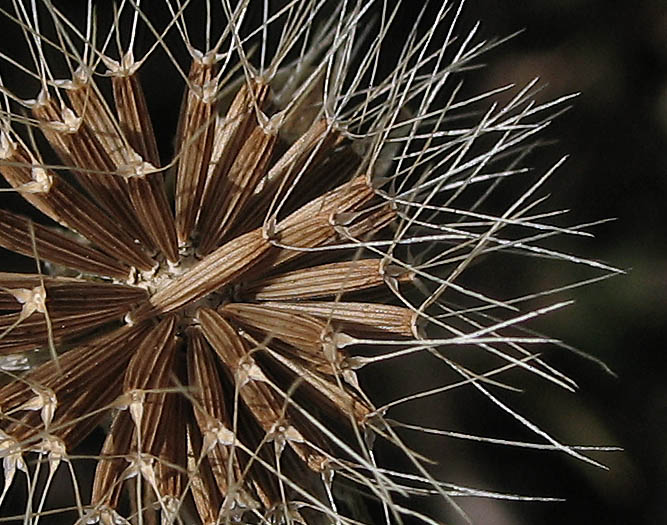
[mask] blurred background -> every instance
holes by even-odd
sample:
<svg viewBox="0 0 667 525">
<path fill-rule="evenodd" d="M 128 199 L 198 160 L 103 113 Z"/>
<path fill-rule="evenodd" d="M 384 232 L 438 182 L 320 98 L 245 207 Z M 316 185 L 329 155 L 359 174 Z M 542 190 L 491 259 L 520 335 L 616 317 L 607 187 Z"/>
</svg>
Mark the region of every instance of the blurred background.
<svg viewBox="0 0 667 525">
<path fill-rule="evenodd" d="M 468 75 L 468 90 L 479 92 L 512 82 L 520 87 L 536 76 L 547 85 L 537 98 L 543 102 L 572 92 L 580 92 L 569 111 L 555 120 L 540 138 L 556 141 L 532 155 L 528 162 L 543 172 L 564 154 L 571 155 L 543 191 L 552 193 L 546 207 L 571 209 L 566 222 L 571 225 L 609 217 L 617 220 L 592 228 L 595 239 L 562 239 L 561 249 L 608 263 L 627 270 L 627 275 L 564 293 L 562 297 L 575 299 L 577 303 L 532 325 L 604 361 L 617 376 L 609 375 L 594 363 L 559 350 L 547 355 L 549 360 L 581 385 L 576 395 L 565 394 L 538 382 L 526 385 L 524 400 L 517 396 L 512 405 L 565 443 L 621 446 L 625 451 L 590 455 L 610 468 L 607 472 L 561 454 L 511 449 L 489 445 L 458 445 L 456 440 L 445 441 L 442 468 L 446 478 L 478 487 L 566 498 L 564 503 L 495 502 L 476 498 L 457 500 L 475 523 L 487 525 L 526 524 L 667 524 L 667 369 L 664 356 L 667 349 L 667 202 L 667 3 L 662 0 L 615 2 L 599 0 L 471 0 L 466 3 L 458 34 L 463 34 L 479 19 L 482 38 L 489 38 L 524 31 L 485 56 L 486 68 Z M 509 419 L 486 401 L 468 399 L 455 417 L 467 431 L 499 435 Z M 578 279 L 578 266 L 563 264 L 547 273 L 534 261 L 519 270 L 515 277 L 532 290 Z M 456 426 L 445 415 L 441 429 Z"/>
</svg>

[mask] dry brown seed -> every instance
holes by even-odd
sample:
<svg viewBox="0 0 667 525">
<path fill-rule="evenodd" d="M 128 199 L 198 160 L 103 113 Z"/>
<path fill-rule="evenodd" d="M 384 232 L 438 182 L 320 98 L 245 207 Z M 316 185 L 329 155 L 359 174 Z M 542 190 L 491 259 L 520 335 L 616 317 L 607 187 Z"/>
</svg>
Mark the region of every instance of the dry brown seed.
<svg viewBox="0 0 667 525">
<path fill-rule="evenodd" d="M 3 131 L 0 135 L 0 172 L 13 188 L 19 188 L 27 184 L 42 180 L 49 181 L 41 192 L 21 192 L 22 196 L 38 209 L 66 228 L 74 230 L 92 242 L 104 252 L 142 270 L 150 270 L 155 263 L 142 249 L 128 232 L 79 191 L 56 174 L 41 167 L 41 163 L 19 142 L 10 140 Z"/>
<path fill-rule="evenodd" d="M 106 62 L 110 69 L 112 82 L 115 106 L 118 113 L 118 121 L 122 133 L 134 151 L 140 155 L 142 159 L 156 167 L 160 167 L 159 155 L 151 117 L 148 111 L 145 95 L 141 84 L 138 78 L 136 63 L 132 60 L 132 56 L 130 52 L 122 58 L 122 65 L 106 59 Z"/>
<path fill-rule="evenodd" d="M 97 465 L 92 491 L 91 504 L 101 512 L 103 506 L 113 509 L 117 507 L 121 492 L 124 479 L 124 473 L 128 466 L 127 458 L 131 449 L 135 427 L 131 417 L 128 411 L 120 411 L 116 416 L 101 451 L 100 458 Z"/>
<path fill-rule="evenodd" d="M 360 259 L 351 261 L 327 264 L 296 270 L 254 281 L 244 286 L 242 292 L 243 296 L 262 301 L 269 300 L 288 301 L 339 295 L 385 285 L 384 264 L 380 259 Z M 404 280 L 410 278 L 407 271 L 397 278 Z"/>
<path fill-rule="evenodd" d="M 215 97 L 217 89 L 215 75 L 217 68 L 211 57 L 195 58 L 192 62 L 188 80 L 188 87 L 181 110 L 177 143 L 179 148 L 177 174 L 176 178 L 175 215 L 176 226 L 179 243 L 187 244 L 195 224 L 199 210 L 211 158 L 215 124 Z"/>
<path fill-rule="evenodd" d="M 272 156 L 277 137 L 275 131 L 266 131 L 258 124 L 250 134 L 238 152 L 229 170 L 224 177 L 225 184 L 215 190 L 217 196 L 211 214 L 203 217 L 200 226 L 200 238 L 197 250 L 200 255 L 206 255 L 220 244 L 226 237 L 240 213 L 252 195 L 265 172 Z"/>
<path fill-rule="evenodd" d="M 100 136 L 89 126 L 88 121 L 67 108 L 62 108 L 48 95 L 41 95 L 32 109 L 33 113 L 40 122 L 40 127 L 60 157 L 64 165 L 71 165 L 77 168 L 72 170 L 78 183 L 82 185 L 97 204 L 102 207 L 107 214 L 123 225 L 132 238 L 140 240 L 146 246 L 151 247 L 147 235 L 141 228 L 132 207 L 125 179 L 116 172 L 119 167 L 105 149 Z"/>
<path fill-rule="evenodd" d="M 5 294 L 11 296 L 11 291 L 19 289 L 34 288 L 44 285 L 46 296 L 46 303 L 50 309 L 58 312 L 81 313 L 88 312 L 92 306 L 98 306 L 103 305 L 107 308 L 123 307 L 127 308 L 134 303 L 137 303 L 146 299 L 148 294 L 144 289 L 127 285 L 98 282 L 75 278 L 45 276 L 26 274 L 0 272 L 0 302 Z M 17 299 L 14 295 L 14 302 L 13 309 L 19 309 Z"/>
<path fill-rule="evenodd" d="M 193 399 L 195 408 L 194 412 L 202 432 L 206 429 L 210 421 L 214 420 L 223 425 L 228 425 L 230 421 L 226 408 L 219 375 L 210 348 L 206 343 L 202 334 L 198 329 L 191 328 L 188 332 L 188 381 Z"/>
<path fill-rule="evenodd" d="M 272 351 L 278 352 L 289 360 L 299 363 L 313 371 L 326 376 L 336 376 L 339 372 L 338 368 L 344 359 L 344 355 L 340 353 L 334 344 L 330 344 L 335 340 L 335 337 L 327 337 L 324 343 L 319 349 L 310 351 L 295 347 L 285 343 L 276 338 L 273 339 L 269 342 L 265 341 L 267 339 L 265 335 L 251 330 L 243 330 L 242 335 L 251 341 L 263 341 L 262 343 L 256 342 L 259 346 L 269 344 Z"/>
<path fill-rule="evenodd" d="M 195 302 L 225 285 L 239 278 L 254 265 L 258 263 L 264 257 L 271 247 L 262 230 L 258 229 L 228 242 L 206 257 L 185 273 L 154 293 L 147 304 L 138 309 L 135 315 L 135 319 L 141 319 L 159 312 L 165 313 L 176 310 L 189 303 Z"/>
<path fill-rule="evenodd" d="M 73 110 L 87 125 L 112 163 L 117 168 L 137 162 L 137 153 L 133 150 L 123 135 L 117 122 L 110 112 L 109 108 L 85 67 L 80 67 L 73 75 L 71 81 L 61 83 L 65 90 Z"/>
<path fill-rule="evenodd" d="M 309 353 L 321 353 L 325 338 L 329 332 L 326 323 L 319 321 L 308 315 L 303 315 L 279 308 L 271 303 L 260 304 L 230 303 L 220 308 L 220 313 L 247 327 L 257 330 L 269 337 L 278 339 Z"/>
<path fill-rule="evenodd" d="M 25 320 L 21 320 L 21 313 L 0 315 L 0 334 L 4 334 L 0 341 L 0 354 L 31 350 L 48 345 L 50 335 L 57 343 L 69 341 L 106 325 L 113 321 L 121 320 L 129 309 L 127 305 L 104 307 L 100 305 L 96 309 L 71 312 L 48 311 L 51 321 L 51 329 L 47 322 L 44 313 L 36 312 Z"/>
<path fill-rule="evenodd" d="M 335 375 L 337 371 L 336 367 L 343 359 L 336 346 L 336 337 L 344 337 L 339 334 L 334 334 L 328 324 L 308 315 L 301 313 L 295 315 L 288 310 L 279 308 L 280 303 L 264 303 L 260 305 L 237 303 L 231 303 L 219 308 L 219 312 L 223 315 L 233 319 L 236 324 L 240 324 L 266 342 L 277 348 L 284 348 L 279 342 L 285 343 L 284 352 L 302 362 L 307 363 L 316 370 L 327 375 Z"/>
<path fill-rule="evenodd" d="M 327 461 L 326 457 L 309 445 L 301 432 L 302 428 L 297 421 L 292 423 L 285 395 L 277 392 L 265 384 L 268 380 L 252 358 L 248 356 L 248 352 L 243 341 L 225 319 L 212 310 L 202 309 L 198 315 L 207 338 L 222 360 L 233 373 L 233 378 L 243 400 L 264 430 L 274 440 L 284 440 L 310 468 L 318 472 Z"/>
<path fill-rule="evenodd" d="M 351 334 L 360 335 L 376 336 L 384 332 L 410 338 L 415 337 L 415 326 L 416 313 L 408 308 L 375 303 L 333 302 L 305 302 L 278 302 L 274 305 L 282 310 L 316 317 L 329 322 Z"/>
<path fill-rule="evenodd" d="M 174 516 L 178 513 L 179 502 L 184 498 L 188 484 L 188 478 L 186 470 L 187 460 L 187 432 L 188 408 L 184 397 L 176 393 L 166 394 L 160 421 L 156 425 L 160 430 L 157 437 L 161 444 L 157 459 L 156 476 L 159 496 L 164 498 L 164 504 L 168 511 Z"/>
<path fill-rule="evenodd" d="M 81 384 L 72 389 L 73 381 L 66 394 L 60 393 L 58 397 L 58 408 L 55 421 L 48 428 L 49 434 L 58 436 L 67 446 L 69 452 L 91 434 L 97 428 L 107 420 L 108 407 L 115 401 L 121 390 L 121 384 L 120 377 L 123 369 L 119 368 L 112 368 L 113 374 L 97 376 L 94 368 L 89 368 L 87 374 L 94 374 L 95 383 L 85 381 L 79 376 L 78 380 Z M 83 385 L 87 390 L 80 390 Z M 120 362 L 126 365 L 126 360 Z"/>
<path fill-rule="evenodd" d="M 158 325 L 152 328 L 148 336 L 144 339 L 132 358 L 124 377 L 123 384 L 125 391 L 166 388 L 170 385 L 172 378 L 172 365 L 174 358 L 175 348 L 177 344 L 176 337 L 176 318 L 172 316 L 165 316 Z M 153 374 L 146 374 L 144 370 L 152 370 Z"/>
<path fill-rule="evenodd" d="M 375 196 L 375 192 L 369 182 L 369 176 L 361 175 L 329 191 L 307 203 L 278 223 L 277 232 L 281 233 L 290 228 L 294 228 L 309 218 L 320 216 L 330 221 L 333 215 L 359 210 Z"/>
<path fill-rule="evenodd" d="M 331 223 L 329 216 L 323 214 L 310 217 L 303 217 L 300 222 L 280 223 L 280 231 L 275 237 L 275 246 L 270 255 L 270 260 L 272 264 L 272 270 L 282 271 L 285 265 L 289 263 L 298 263 L 305 257 L 309 257 L 318 252 L 316 249 L 333 243 L 339 239 L 338 233 Z M 254 273 L 249 277 L 254 278 Z"/>
<path fill-rule="evenodd" d="M 325 194 L 332 189 L 348 184 L 353 180 L 368 183 L 371 177 L 359 176 L 362 160 L 354 150 L 352 146 L 353 142 L 346 138 L 344 134 L 330 129 L 325 139 L 326 143 L 335 138 L 332 148 L 328 153 L 319 158 L 320 152 L 324 153 L 326 144 L 321 147 L 315 160 L 305 170 L 301 180 L 304 184 L 296 184 L 298 192 L 294 191 L 285 204 L 282 211 L 292 213 L 302 207 L 305 202 L 310 202 Z"/>
<path fill-rule="evenodd" d="M 176 319 L 172 316 L 167 316 L 156 326 L 149 333 L 138 347 L 125 372 L 123 382 L 123 396 L 122 403 L 126 403 L 137 429 L 140 452 L 146 452 L 156 457 L 160 452 L 160 440 L 158 435 L 159 423 L 167 394 L 164 389 L 175 388 L 173 368 L 174 356 L 177 347 L 176 334 Z M 147 374 L 148 369 L 151 373 Z"/>
<path fill-rule="evenodd" d="M 292 211 L 293 201 L 298 200 L 298 205 L 309 199 L 321 195 L 322 191 L 311 193 L 309 189 L 319 187 L 322 180 L 332 183 L 341 182 L 331 179 L 331 172 L 325 175 L 315 173 L 317 168 L 327 159 L 336 145 L 341 142 L 342 136 L 331 128 L 330 124 L 324 119 L 317 119 L 311 126 L 276 162 L 266 174 L 261 183 L 261 190 L 251 197 L 247 205 L 247 214 L 240 218 L 241 222 L 234 232 L 241 233 L 258 226 L 265 220 L 264 213 L 271 208 L 275 208 L 280 201 L 280 197 L 294 192 L 293 186 L 298 178 L 300 183 L 298 198 L 292 195 L 282 207 L 285 211 Z M 347 181 L 350 176 L 342 178 Z"/>
<path fill-rule="evenodd" d="M 35 248 L 41 259 L 65 267 L 71 268 L 87 274 L 104 276 L 126 281 L 130 274 L 130 267 L 122 262 L 99 251 L 74 240 L 70 237 L 56 230 L 34 223 L 29 219 L 9 212 L 5 210 L 0 210 L 0 246 L 9 250 L 26 256 L 33 257 L 34 253 L 31 235 L 31 229 L 34 236 Z"/>
<path fill-rule="evenodd" d="M 344 226 L 339 226 L 337 231 L 342 232 L 341 238 L 345 239 L 350 239 L 356 242 L 360 242 L 368 238 L 393 223 L 396 218 L 396 213 L 391 205 L 384 205 L 368 213 L 358 214 L 351 213 L 338 215 L 336 218 L 345 223 Z"/>
<path fill-rule="evenodd" d="M 203 231 L 213 228 L 215 224 L 212 218 L 220 210 L 219 200 L 226 192 L 234 190 L 228 179 L 228 174 L 240 151 L 258 125 L 257 118 L 257 111 L 263 111 L 266 107 L 269 95 L 269 88 L 266 84 L 253 82 L 250 88 L 246 83 L 239 89 L 224 118 L 217 119 L 211 164 L 207 179 L 198 222 L 198 228 Z M 239 233 L 244 233 L 250 230 L 246 230 Z M 236 188 L 237 191 L 244 188 Z"/>
<path fill-rule="evenodd" d="M 1 421 L 1 428 L 22 442 L 45 430 L 40 412 L 26 411 L 20 409 L 40 392 L 51 391 L 54 397 L 57 409 L 49 427 L 49 432 L 64 439 L 68 450 L 75 446 L 93 430 L 105 416 L 104 408 L 121 393 L 122 373 L 128 362 L 136 345 L 147 332 L 148 326 L 144 324 L 131 327 L 122 327 L 96 339 L 94 343 L 77 347 L 60 356 L 58 362 L 50 361 L 30 371 L 21 382 L 9 383 L 0 389 L 0 411 L 3 415 L 14 414 L 12 418 Z M 17 412 L 24 414 L 18 419 Z"/>
<path fill-rule="evenodd" d="M 230 488 L 230 484 L 236 484 L 240 481 L 242 469 L 238 461 L 238 455 L 235 450 L 237 437 L 231 427 L 231 420 L 225 409 L 226 404 L 220 378 L 210 348 L 199 331 L 191 330 L 188 334 L 188 365 L 189 385 L 194 401 L 194 412 L 198 427 L 203 439 L 203 453 L 207 453 L 214 478 L 222 495 L 228 495 Z"/>
<path fill-rule="evenodd" d="M 331 411 L 329 415 L 333 421 L 346 420 L 351 416 L 357 425 L 364 425 L 368 416 L 374 410 L 369 405 L 344 384 L 343 380 L 353 386 L 358 384 L 353 371 L 345 369 L 338 378 L 336 374 L 316 373 L 311 370 L 318 368 L 309 363 L 304 366 L 297 355 L 286 352 L 284 346 L 281 350 L 274 344 L 268 345 L 271 358 L 279 362 L 286 368 L 290 370 L 298 377 L 304 381 L 323 397 Z M 319 409 L 324 407 L 318 404 Z"/>
<path fill-rule="evenodd" d="M 102 451 L 102 458 L 97 467 L 92 500 L 97 512 L 106 511 L 105 505 L 113 510 L 117 505 L 121 487 L 127 475 L 138 475 L 137 484 L 146 482 L 145 488 L 156 487 L 160 490 L 160 498 L 167 512 L 175 512 L 178 506 L 177 501 L 182 495 L 182 488 L 186 482 L 183 478 L 186 458 L 185 427 L 180 427 L 174 417 L 183 413 L 180 408 L 181 398 L 166 390 L 175 386 L 173 364 L 177 342 L 175 338 L 175 317 L 169 316 L 151 328 L 136 349 L 123 376 L 122 394 L 116 398 L 115 405 L 123 409 L 116 419 Z M 169 441 L 180 432 L 182 438 L 181 442 Z M 172 430 L 168 435 L 158 429 Z M 154 374 L 145 374 L 146 369 L 151 369 Z M 183 466 L 183 472 L 178 468 L 179 460 Z"/>
<path fill-rule="evenodd" d="M 137 171 L 127 179 L 130 197 L 134 206 L 135 212 L 144 229 L 150 237 L 153 243 L 171 263 L 177 263 L 179 258 L 178 251 L 178 244 L 174 219 L 167 197 L 162 173 L 150 172 L 152 168 L 149 164 L 136 167 Z"/>
<path fill-rule="evenodd" d="M 219 523 L 219 514 L 223 500 L 218 487 L 206 453 L 202 454 L 202 438 L 196 425 L 190 424 L 187 428 L 187 474 L 196 508 L 203 525 L 213 525 Z"/>
<path fill-rule="evenodd" d="M 68 227 L 61 217 L 51 192 L 54 182 L 54 173 L 42 168 L 35 169 L 39 164 L 38 160 L 25 146 L 18 137 L 14 137 L 2 129 L 0 133 L 0 172 L 7 182 L 27 201 L 34 207 L 64 227 Z"/>
</svg>

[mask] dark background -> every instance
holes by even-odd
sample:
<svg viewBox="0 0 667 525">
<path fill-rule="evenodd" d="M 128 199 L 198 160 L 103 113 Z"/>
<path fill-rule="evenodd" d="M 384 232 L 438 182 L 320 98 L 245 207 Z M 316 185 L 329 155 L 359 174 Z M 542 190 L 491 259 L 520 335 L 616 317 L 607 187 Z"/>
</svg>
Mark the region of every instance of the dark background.
<svg viewBox="0 0 667 525">
<path fill-rule="evenodd" d="M 667 295 L 667 245 L 665 241 L 667 182 L 667 4 L 660 0 L 617 2 L 590 0 L 535 0 L 529 1 L 471 0 L 466 3 L 459 33 L 464 33 L 476 20 L 482 21 L 481 34 L 485 39 L 525 31 L 485 56 L 486 68 L 468 75 L 472 93 L 513 82 L 520 87 L 537 75 L 547 86 L 537 99 L 546 101 L 571 92 L 582 92 L 572 103 L 572 109 L 557 119 L 542 137 L 556 142 L 533 155 L 528 163 L 544 171 L 564 154 L 572 155 L 543 191 L 550 193 L 549 208 L 571 208 L 570 225 L 602 218 L 618 219 L 594 228 L 595 238 L 582 241 L 563 240 L 562 249 L 622 267 L 628 274 L 563 294 L 577 303 L 535 326 L 603 360 L 618 376 L 606 375 L 597 365 L 562 351 L 549 353 L 549 360 L 578 382 L 581 390 L 573 396 L 538 383 L 526 385 L 525 396 L 514 404 L 546 430 L 567 443 L 619 445 L 625 451 L 591 454 L 610 468 L 607 472 L 557 453 L 505 449 L 491 445 L 463 446 L 450 439 L 433 448 L 444 456 L 440 472 L 443 478 L 477 487 L 563 497 L 564 503 L 520 503 L 470 499 L 457 500 L 476 523 L 487 525 L 524 524 L 667 524 L 667 385 L 664 362 Z M 467 423 L 466 430 L 500 436 L 508 419 L 487 402 L 465 399 L 465 405 L 449 402 L 447 406 L 458 410 L 453 420 Z M 517 278 L 530 289 L 574 281 L 579 274 L 576 265 L 564 265 L 548 274 L 535 262 L 520 268 Z M 455 426 L 443 414 L 441 428 Z M 423 418 L 432 425 L 438 409 Z"/>
<path fill-rule="evenodd" d="M 539 95 L 542 102 L 572 92 L 581 92 L 570 111 L 557 119 L 541 138 L 555 141 L 529 158 L 529 163 L 544 171 L 565 153 L 572 156 L 543 190 L 551 193 L 550 208 L 570 208 L 569 225 L 609 217 L 617 220 L 594 228 L 595 239 L 564 240 L 563 249 L 626 269 L 629 273 L 592 286 L 564 293 L 577 303 L 534 326 L 603 360 L 617 374 L 614 378 L 592 362 L 562 351 L 550 352 L 548 359 L 580 384 L 578 394 L 568 394 L 528 380 L 525 393 L 512 404 L 563 442 L 571 444 L 616 445 L 625 451 L 590 454 L 610 468 L 607 472 L 558 453 L 505 448 L 492 445 L 470 445 L 446 437 L 423 442 L 421 450 L 439 459 L 438 476 L 445 480 L 485 489 L 566 498 L 562 503 L 500 502 L 476 498 L 457 500 L 475 523 L 487 525 L 571 524 L 667 524 L 667 445 L 667 386 L 662 356 L 665 351 L 663 331 L 667 302 L 667 247 L 665 242 L 667 183 L 667 7 L 663 1 L 613 2 L 598 0 L 533 0 L 529 1 L 469 0 L 457 32 L 463 35 L 477 19 L 481 21 L 480 37 L 489 38 L 526 30 L 485 57 L 487 68 L 470 73 L 465 89 L 476 93 L 512 82 L 521 86 L 537 75 L 547 86 Z M 516 439 L 535 440 L 533 436 L 504 428 L 508 421 L 496 408 L 464 391 L 421 406 L 419 414 L 407 412 L 409 419 L 437 427 Z M 534 262 L 516 269 L 518 286 L 537 290 L 581 278 L 575 265 L 562 265 L 553 272 Z M 416 367 L 400 374 L 407 388 L 423 379 L 424 371 Z M 409 30 L 414 4 L 404 0 L 401 22 Z M 168 92 L 180 87 L 164 86 L 166 102 L 152 101 L 158 111 L 171 110 Z M 175 127 L 167 122 L 158 132 L 169 137 Z M 441 518 L 453 518 L 450 510 L 432 509 Z M 374 387 L 382 395 L 382 381 Z M 148 79 L 158 85 L 160 78 Z"/>
</svg>

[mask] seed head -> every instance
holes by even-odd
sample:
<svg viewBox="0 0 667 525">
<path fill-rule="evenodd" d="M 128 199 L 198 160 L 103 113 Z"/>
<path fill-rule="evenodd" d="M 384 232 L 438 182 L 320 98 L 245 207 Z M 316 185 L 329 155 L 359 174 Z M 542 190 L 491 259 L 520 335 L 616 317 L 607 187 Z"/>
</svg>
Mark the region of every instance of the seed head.
<svg viewBox="0 0 667 525">
<path fill-rule="evenodd" d="M 464 98 L 455 78 L 496 42 L 475 42 L 476 27 L 463 39 L 453 37 L 461 6 L 442 6 L 427 29 L 417 24 L 387 67 L 387 44 L 400 11 L 382 3 L 293 0 L 289 2 L 116 2 L 109 13 L 88 3 L 83 18 L 69 17 L 52 3 L 17 0 L 1 11 L 22 35 L 27 51 L 20 60 L 0 49 L 3 61 L 0 170 L 9 187 L 40 214 L 0 208 L 0 246 L 35 261 L 33 273 L 0 273 L 0 448 L 4 461 L 3 505 L 19 477 L 25 476 L 27 506 L 21 519 L 35 524 L 53 514 L 76 523 L 335 523 L 433 521 L 403 498 L 435 495 L 456 508 L 453 496 L 478 492 L 436 481 L 425 458 L 405 444 L 389 409 L 469 384 L 545 440 L 548 446 L 589 461 L 513 412 L 496 394 L 504 372 L 518 367 L 569 389 L 573 382 L 546 365 L 530 347 L 550 340 L 517 327 L 566 303 L 523 309 L 527 300 L 552 294 L 556 289 L 504 300 L 459 282 L 473 263 L 502 251 L 570 261 L 608 271 L 606 266 L 540 247 L 538 241 L 559 234 L 584 234 L 548 223 L 554 213 L 534 213 L 540 186 L 554 170 L 528 184 L 500 213 L 486 210 L 490 195 L 510 177 L 523 177 L 522 158 L 561 100 L 539 105 L 530 102 L 535 82 L 522 89 L 504 106 L 472 111 L 497 92 Z M 416 385 L 412 393 L 380 407 L 367 395 L 358 377 L 367 366 L 397 360 L 406 368 L 422 353 L 457 379 L 432 390 Z M 160 143 L 164 123 L 144 82 L 149 75 L 184 87 L 173 146 Z M 86 462 L 76 460 L 76 448 L 100 426 L 108 432 L 95 461 L 92 488 L 82 490 L 78 481 Z M 501 359 L 492 369 L 479 370 L 450 358 L 451 350 L 463 346 Z M 403 472 L 377 464 L 372 445 L 376 437 L 392 445 L 409 467 Z M 48 510 L 46 498 L 57 476 L 73 493 L 72 506 Z M 367 518 L 361 509 L 363 501 L 383 518 Z M 206 26 L 198 32 L 190 22 L 203 15 Z"/>
</svg>

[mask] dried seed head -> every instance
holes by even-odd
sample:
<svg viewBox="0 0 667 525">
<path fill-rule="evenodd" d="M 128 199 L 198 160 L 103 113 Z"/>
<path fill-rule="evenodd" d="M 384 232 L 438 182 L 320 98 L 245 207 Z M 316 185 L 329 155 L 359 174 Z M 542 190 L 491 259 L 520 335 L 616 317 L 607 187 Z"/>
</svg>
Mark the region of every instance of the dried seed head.
<svg viewBox="0 0 667 525">
<path fill-rule="evenodd" d="M 464 99 L 451 80 L 493 43 L 474 44 L 475 28 L 461 41 L 452 37 L 459 10 L 440 9 L 429 28 L 412 30 L 389 68 L 384 63 L 387 44 L 400 11 L 383 3 L 300 0 L 277 4 L 221 1 L 217 12 L 211 2 L 115 3 L 108 19 L 89 2 L 83 24 L 48 1 L 17 1 L 3 14 L 23 36 L 28 52 L 19 60 L 1 50 L 0 172 L 9 187 L 43 215 L 0 209 L 0 247 L 35 260 L 35 273 L 0 273 L 0 451 L 5 475 L 0 507 L 22 473 L 28 486 L 24 523 L 36 523 L 57 511 L 76 523 L 239 523 L 319 523 L 400 522 L 406 515 L 433 524 L 426 513 L 399 501 L 403 497 L 438 496 L 458 510 L 452 496 L 477 492 L 435 481 L 426 459 L 405 444 L 388 409 L 468 383 L 558 450 L 592 462 L 519 416 L 493 392 L 505 370 L 520 368 L 569 389 L 573 382 L 544 363 L 528 346 L 550 341 L 516 326 L 565 304 L 517 312 L 529 298 L 552 295 L 557 289 L 507 300 L 460 282 L 470 264 L 501 250 L 575 262 L 608 272 L 614 269 L 538 246 L 540 238 L 582 232 L 546 223 L 551 214 L 531 215 L 536 191 L 553 170 L 527 187 L 499 214 L 486 209 L 491 191 L 522 170 L 519 164 L 533 134 L 544 127 L 555 104 L 531 104 L 532 82 L 502 108 L 493 106 L 479 118 L 469 116 L 469 107 L 495 93 Z M 443 367 L 443 383 L 436 388 L 416 384 L 413 392 L 380 407 L 365 393 L 357 372 L 369 364 L 399 360 L 408 369 L 420 355 Z M 184 84 L 173 153 L 155 137 L 163 119 L 152 110 L 154 93 L 143 88 L 153 60 L 159 65 L 160 82 Z M 82 499 L 75 448 L 98 427 L 107 425 L 107 435 L 96 460 L 90 500 Z M 50 510 L 45 499 L 57 470 L 70 477 L 74 503 Z M 501 359 L 490 370 L 449 356 L 461 344 Z M 403 471 L 378 464 L 372 448 L 377 435 L 404 458 Z M 35 83 L 34 100 L 24 100 L 16 76 Z M 191 24 L 205 5 L 205 28 L 199 33 Z M 46 484 L 36 482 L 43 461 L 49 468 Z M 385 518 L 365 518 L 364 504 Z"/>
</svg>

